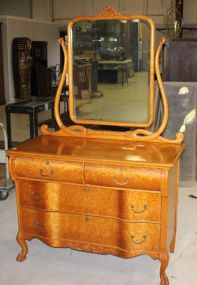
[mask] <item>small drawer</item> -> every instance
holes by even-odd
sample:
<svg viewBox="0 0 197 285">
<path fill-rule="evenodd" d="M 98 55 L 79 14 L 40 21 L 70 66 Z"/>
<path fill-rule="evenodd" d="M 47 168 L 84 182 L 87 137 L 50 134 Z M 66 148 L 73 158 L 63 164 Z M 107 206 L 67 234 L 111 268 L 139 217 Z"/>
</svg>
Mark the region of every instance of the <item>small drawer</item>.
<svg viewBox="0 0 197 285">
<path fill-rule="evenodd" d="M 24 236 L 29 235 L 36 237 L 36 235 L 42 238 L 53 240 L 59 240 L 57 239 L 80 242 L 100 245 L 104 245 L 110 247 L 117 247 L 126 250 L 140 250 L 158 252 L 160 247 L 160 225 L 156 224 L 142 223 L 129 223 L 122 221 L 82 215 L 78 215 L 56 212 L 43 212 L 30 209 L 22 209 L 23 230 Z"/>
<path fill-rule="evenodd" d="M 155 192 L 136 190 L 124 190 L 119 188 L 101 187 L 89 185 L 81 185 L 56 183 L 22 180 L 17 180 L 17 186 L 19 194 L 19 199 L 21 206 L 35 208 L 50 211 L 59 211 L 82 214 L 86 214 L 98 216 L 123 219 L 132 221 L 136 220 L 143 221 L 160 222 L 161 210 L 161 199 L 160 192 Z"/>
<path fill-rule="evenodd" d="M 74 162 L 70 162 L 40 159 L 19 158 L 15 158 L 15 173 L 16 177 L 21 177 L 35 179 L 43 180 L 58 181 L 63 181 L 73 183 L 82 183 L 83 164 L 82 163 Z"/>
<path fill-rule="evenodd" d="M 96 164 L 86 163 L 84 170 L 84 180 L 86 184 L 106 186 L 123 188 L 138 189 L 151 190 L 158 191 L 160 190 L 161 176 L 162 173 L 160 169 L 152 168 L 123 166 L 119 166 Z"/>
</svg>

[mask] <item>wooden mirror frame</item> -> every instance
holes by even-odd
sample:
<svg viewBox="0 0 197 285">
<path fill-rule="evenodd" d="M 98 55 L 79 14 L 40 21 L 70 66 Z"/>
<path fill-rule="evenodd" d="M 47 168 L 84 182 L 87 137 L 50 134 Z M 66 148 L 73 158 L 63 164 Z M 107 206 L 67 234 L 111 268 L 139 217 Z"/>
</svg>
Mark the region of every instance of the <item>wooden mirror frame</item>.
<svg viewBox="0 0 197 285">
<path fill-rule="evenodd" d="M 152 61 L 151 62 L 151 92 L 150 96 L 154 97 L 154 82 L 153 78 L 155 69 L 155 71 L 160 92 L 161 100 L 163 107 L 163 119 L 159 128 L 154 133 L 146 129 L 138 129 L 126 131 L 95 130 L 78 125 L 69 126 L 65 126 L 61 118 L 59 109 L 61 93 L 64 86 L 68 67 L 69 75 L 72 70 L 71 64 L 68 56 L 71 52 L 71 43 L 67 46 L 63 38 L 59 39 L 59 43 L 61 44 L 64 54 L 65 59 L 64 62 L 64 66 L 62 74 L 57 90 L 54 107 L 54 113 L 57 124 L 60 130 L 56 132 L 50 132 L 47 125 L 41 125 L 41 133 L 44 135 L 69 136 L 76 137 L 92 138 L 105 139 L 128 140 L 133 141 L 144 141 L 176 143 L 182 143 L 184 137 L 182 133 L 176 133 L 176 140 L 170 140 L 162 137 L 161 135 L 164 131 L 166 127 L 168 120 L 168 105 L 167 98 L 162 81 L 160 73 L 160 66 L 159 61 L 161 52 L 166 40 L 165 36 L 161 38 L 160 43 L 155 56 L 154 55 L 154 45 L 155 33 L 154 24 L 151 18 L 144 16 L 135 15 L 131 16 L 120 16 L 120 14 L 110 6 L 108 6 L 99 14 L 99 19 L 121 19 L 137 19 L 135 18 L 143 19 L 151 23 L 151 48 L 150 53 Z M 97 19 L 98 17 L 79 17 L 73 20 L 70 25 L 80 19 Z M 152 122 L 154 115 L 154 105 L 151 108 L 151 115 L 152 117 L 150 121 Z M 72 100 L 69 93 L 69 112 L 72 105 Z M 72 84 L 72 79 L 69 79 L 69 86 L 73 85 Z M 68 37 L 72 36 L 69 33 Z"/>
<path fill-rule="evenodd" d="M 70 21 L 68 25 L 68 66 L 69 88 L 69 103 L 70 117 L 73 122 L 77 124 L 100 125 L 130 127 L 141 127 L 145 128 L 150 127 L 153 122 L 154 118 L 154 77 L 155 69 L 154 65 L 155 45 L 155 26 L 153 20 L 149 17 L 141 15 L 121 15 L 111 7 L 109 7 L 103 11 L 97 16 L 77 17 Z M 149 60 L 150 58 L 149 75 L 149 119 L 145 122 L 120 122 L 92 120 L 76 118 L 74 110 L 75 110 L 74 97 L 73 63 L 73 26 L 78 23 L 82 21 L 102 21 L 107 19 L 107 21 L 112 20 L 122 21 L 123 20 L 127 21 L 132 20 L 140 20 L 149 26 L 150 30 L 150 55 Z"/>
</svg>

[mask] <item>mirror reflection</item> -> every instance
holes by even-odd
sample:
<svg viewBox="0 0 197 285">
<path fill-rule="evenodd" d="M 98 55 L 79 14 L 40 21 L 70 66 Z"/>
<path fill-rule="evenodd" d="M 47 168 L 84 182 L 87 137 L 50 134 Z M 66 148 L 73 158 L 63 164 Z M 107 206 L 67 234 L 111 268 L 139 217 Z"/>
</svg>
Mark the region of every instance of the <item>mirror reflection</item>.
<svg viewBox="0 0 197 285">
<path fill-rule="evenodd" d="M 148 23 L 135 19 L 137 20 L 108 20 L 86 21 L 81 21 L 74 24 L 72 29 L 73 39 L 73 79 L 74 109 L 75 119 L 80 120 L 88 120 L 101 122 L 111 122 L 124 123 L 145 123 L 149 121 L 150 102 L 149 91 L 150 52 L 150 28 Z"/>
</svg>

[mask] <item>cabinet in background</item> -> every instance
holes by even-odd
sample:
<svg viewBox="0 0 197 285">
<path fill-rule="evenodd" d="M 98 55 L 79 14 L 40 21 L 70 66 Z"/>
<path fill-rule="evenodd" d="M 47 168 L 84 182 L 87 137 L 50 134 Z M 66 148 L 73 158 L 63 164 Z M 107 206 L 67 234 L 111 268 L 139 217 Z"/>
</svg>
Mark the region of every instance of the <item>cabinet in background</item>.
<svg viewBox="0 0 197 285">
<path fill-rule="evenodd" d="M 197 81 L 197 39 L 168 39 L 168 40 L 164 49 L 164 57 L 163 76 L 163 80 L 166 81 L 179 81 L 183 82 L 188 81 L 193 82 Z"/>
</svg>

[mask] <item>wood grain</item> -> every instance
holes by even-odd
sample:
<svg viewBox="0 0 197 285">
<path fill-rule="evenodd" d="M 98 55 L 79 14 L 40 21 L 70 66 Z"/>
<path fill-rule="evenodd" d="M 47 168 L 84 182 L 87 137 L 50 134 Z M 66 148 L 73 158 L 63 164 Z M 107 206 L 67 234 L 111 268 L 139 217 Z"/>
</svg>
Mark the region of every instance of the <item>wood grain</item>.
<svg viewBox="0 0 197 285">
<path fill-rule="evenodd" d="M 47 238 L 52 240 L 61 239 L 78 241 L 100 245 L 113 246 L 128 250 L 136 250 L 159 251 L 160 237 L 160 225 L 156 224 L 138 223 L 132 223 L 120 221 L 113 219 L 107 219 L 84 215 L 71 214 L 55 212 L 45 212 L 37 210 L 25 208 L 26 209 L 22 209 L 23 229 L 24 236 L 27 233 L 33 236 L 35 236 Z"/>
<path fill-rule="evenodd" d="M 20 206 L 25 207 L 29 207 L 49 211 L 58 211 L 72 213 L 85 214 L 97 216 L 121 219 L 132 221 L 160 222 L 161 208 L 161 197 L 160 193 L 155 193 L 151 191 L 131 190 L 85 185 L 61 183 L 53 183 L 49 182 L 45 183 L 39 181 L 17 180 L 19 191 Z"/>
</svg>

